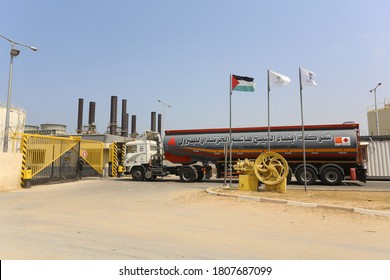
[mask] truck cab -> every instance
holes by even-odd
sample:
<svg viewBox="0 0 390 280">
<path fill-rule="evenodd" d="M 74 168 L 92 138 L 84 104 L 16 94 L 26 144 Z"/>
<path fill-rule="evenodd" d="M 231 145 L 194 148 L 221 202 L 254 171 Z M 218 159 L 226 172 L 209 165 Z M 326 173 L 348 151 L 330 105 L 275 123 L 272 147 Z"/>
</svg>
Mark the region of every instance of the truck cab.
<svg viewBox="0 0 390 280">
<path fill-rule="evenodd" d="M 161 144 L 162 142 L 158 132 L 147 131 L 138 138 L 130 141 L 126 143 L 126 154 L 124 159 L 125 173 L 130 174 L 135 181 L 152 180 L 158 177 L 163 177 L 169 175 L 173 175 L 180 176 L 181 181 L 188 182 L 201 181 L 206 175 L 206 179 L 211 177 L 211 167 L 206 164 L 204 166 L 188 164 L 174 164 L 167 162 L 164 165 L 164 157 Z"/>
<path fill-rule="evenodd" d="M 130 141 L 126 143 L 126 153 L 124 162 L 126 174 L 131 174 L 134 180 L 142 181 L 145 177 L 147 171 L 151 161 L 159 154 L 161 153 L 160 148 L 160 141 L 159 134 L 155 132 L 147 131 L 138 138 L 138 139 Z"/>
<path fill-rule="evenodd" d="M 136 141 L 127 142 L 126 145 L 126 152 L 125 161 L 126 167 L 130 167 L 134 165 L 142 164 L 147 163 L 151 160 L 151 157 L 157 153 L 157 145 L 155 141 L 147 140 L 134 140 Z"/>
</svg>

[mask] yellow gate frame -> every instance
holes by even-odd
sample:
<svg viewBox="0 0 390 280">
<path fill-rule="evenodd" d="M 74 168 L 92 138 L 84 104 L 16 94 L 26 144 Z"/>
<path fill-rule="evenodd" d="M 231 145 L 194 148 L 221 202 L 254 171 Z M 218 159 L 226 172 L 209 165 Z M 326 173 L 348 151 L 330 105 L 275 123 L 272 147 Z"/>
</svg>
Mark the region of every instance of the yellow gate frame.
<svg viewBox="0 0 390 280">
<path fill-rule="evenodd" d="M 21 181 L 21 186 L 26 187 L 25 183 L 36 175 L 45 168 L 54 162 L 67 152 L 69 151 L 79 144 L 80 144 L 80 148 L 77 152 L 85 161 L 87 163 L 102 176 L 103 174 L 103 148 L 104 146 L 102 142 L 89 140 L 84 140 L 79 136 L 60 137 L 56 136 L 50 136 L 35 134 L 21 134 L 22 139 L 21 146 L 22 158 Z"/>
</svg>

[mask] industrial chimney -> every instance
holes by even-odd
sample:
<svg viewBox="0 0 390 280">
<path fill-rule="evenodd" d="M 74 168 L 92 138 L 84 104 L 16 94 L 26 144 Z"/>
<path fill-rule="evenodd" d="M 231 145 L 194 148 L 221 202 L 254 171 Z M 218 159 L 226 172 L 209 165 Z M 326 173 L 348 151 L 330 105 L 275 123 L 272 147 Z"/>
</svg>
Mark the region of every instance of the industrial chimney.
<svg viewBox="0 0 390 280">
<path fill-rule="evenodd" d="M 156 112 L 151 112 L 151 131 L 156 131 Z"/>
<path fill-rule="evenodd" d="M 162 135 L 162 114 L 158 114 L 158 131 L 160 135 L 161 137 Z"/>
<path fill-rule="evenodd" d="M 131 134 L 133 137 L 136 133 L 136 115 L 132 115 L 132 119 L 131 130 Z"/>
<path fill-rule="evenodd" d="M 89 104 L 89 112 L 88 129 L 88 133 L 91 134 L 96 134 L 95 114 L 96 103 L 92 101 Z"/>
<path fill-rule="evenodd" d="M 126 137 L 128 133 L 128 128 L 127 105 L 127 100 L 125 99 L 122 100 L 122 104 L 121 127 L 121 136 L 122 136 Z"/>
<path fill-rule="evenodd" d="M 95 123 L 95 113 L 96 103 L 94 102 L 90 102 L 89 105 L 89 122 L 88 122 L 90 126 L 94 125 Z"/>
<path fill-rule="evenodd" d="M 110 123 L 110 134 L 115 135 L 116 135 L 117 125 L 117 96 L 111 96 L 111 106 Z"/>
<path fill-rule="evenodd" d="M 78 116 L 77 129 L 77 133 L 80 134 L 82 133 L 82 129 L 83 113 L 83 101 L 85 101 L 81 98 L 79 98 L 78 105 Z"/>
</svg>

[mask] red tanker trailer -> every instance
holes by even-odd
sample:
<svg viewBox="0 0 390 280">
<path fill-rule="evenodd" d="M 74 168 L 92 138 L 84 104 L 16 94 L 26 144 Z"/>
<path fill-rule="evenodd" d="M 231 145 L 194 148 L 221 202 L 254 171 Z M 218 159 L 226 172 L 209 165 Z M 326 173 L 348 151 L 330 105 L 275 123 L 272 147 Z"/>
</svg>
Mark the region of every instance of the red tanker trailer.
<svg viewBox="0 0 390 280">
<path fill-rule="evenodd" d="M 190 181 L 201 180 L 210 173 L 211 169 L 208 164 L 215 164 L 217 172 L 217 177 L 224 177 L 226 155 L 230 152 L 229 148 L 230 140 L 230 128 L 211 129 L 166 130 L 163 145 L 165 159 L 174 164 L 166 165 L 162 164 L 164 158 L 160 152 L 160 142 L 158 134 L 154 134 L 153 139 L 149 138 L 150 143 L 156 143 L 156 151 L 147 164 L 143 165 L 140 179 L 151 179 L 169 174 L 179 175 L 182 181 Z M 363 165 L 359 143 L 359 125 L 351 123 L 343 124 L 317 125 L 308 125 L 304 127 L 306 164 L 306 178 L 307 184 L 314 184 L 318 178 L 325 184 L 332 185 L 340 184 L 346 177 L 350 177 L 351 169 L 356 175 L 356 179 L 365 182 L 366 178 L 366 171 Z M 302 126 L 278 126 L 270 128 L 270 137 L 268 137 L 268 127 L 231 128 L 231 140 L 232 146 L 231 150 L 233 165 L 237 159 L 255 159 L 262 153 L 268 151 L 268 142 L 272 151 L 281 154 L 288 162 L 290 169 L 288 180 L 294 175 L 299 183 L 303 184 L 305 178 L 303 162 Z M 137 178 L 137 174 L 130 171 L 134 166 L 128 160 L 126 171 Z M 130 141 L 125 145 L 131 145 Z"/>
<path fill-rule="evenodd" d="M 366 178 L 359 145 L 359 125 L 352 123 L 344 124 L 320 125 L 309 125 L 304 127 L 306 164 L 306 178 L 308 184 L 313 184 L 318 178 L 325 184 L 339 184 L 345 177 L 350 175 L 351 167 L 356 173 L 357 179 L 365 182 Z M 293 173 L 300 184 L 304 182 L 302 126 L 279 126 L 270 128 L 270 136 L 268 140 L 268 127 L 232 128 L 232 161 L 239 159 L 255 159 L 262 153 L 268 151 L 268 141 L 272 151 L 279 153 L 287 160 L 290 168 L 290 178 Z M 217 177 L 221 177 L 224 171 L 225 154 L 226 148 L 230 142 L 230 129 L 226 128 L 216 129 L 168 130 L 165 135 L 164 146 L 165 158 L 173 163 L 190 164 L 196 162 L 215 163 L 217 170 Z"/>
</svg>

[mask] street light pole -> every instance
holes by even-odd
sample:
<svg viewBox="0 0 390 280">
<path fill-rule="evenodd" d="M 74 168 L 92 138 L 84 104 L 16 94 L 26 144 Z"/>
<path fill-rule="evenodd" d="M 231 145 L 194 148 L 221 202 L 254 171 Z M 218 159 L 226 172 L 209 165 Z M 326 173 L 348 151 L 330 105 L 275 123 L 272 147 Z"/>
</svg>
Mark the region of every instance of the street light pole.
<svg viewBox="0 0 390 280">
<path fill-rule="evenodd" d="M 14 46 L 12 46 L 10 54 L 10 68 L 9 72 L 8 91 L 7 99 L 6 112 L 5 125 L 4 129 L 3 148 L 3 152 L 8 152 L 9 127 L 10 121 L 10 113 L 11 103 L 12 85 L 13 65 L 13 58 L 17 56 L 20 52 L 12 47 Z"/>
<path fill-rule="evenodd" d="M 164 134 L 165 120 L 165 107 L 167 107 L 171 108 L 171 105 L 168 104 L 164 102 L 159 99 L 158 98 L 158 102 L 162 103 L 163 105 L 162 123 L 161 133 Z M 162 134 L 161 137 L 163 136 Z"/>
<path fill-rule="evenodd" d="M 11 104 L 12 88 L 13 66 L 13 58 L 19 55 L 20 51 L 14 48 L 16 44 L 17 45 L 23 46 L 28 48 L 34 51 L 38 51 L 38 48 L 20 43 L 14 41 L 0 34 L 0 38 L 1 37 L 5 39 L 11 43 L 10 60 L 9 80 L 8 83 L 8 92 L 7 99 L 6 114 L 4 131 L 3 146 L 3 151 L 4 153 L 8 152 L 9 133 L 10 123 L 10 114 Z"/>
<path fill-rule="evenodd" d="M 377 105 L 376 90 L 378 87 L 382 85 L 382 83 L 378 83 L 376 87 L 374 89 L 370 90 L 370 92 L 374 92 L 375 107 L 376 119 L 376 124 L 377 136 L 381 135 L 380 134 L 379 129 L 379 121 Z"/>
</svg>

